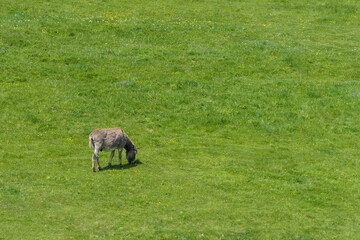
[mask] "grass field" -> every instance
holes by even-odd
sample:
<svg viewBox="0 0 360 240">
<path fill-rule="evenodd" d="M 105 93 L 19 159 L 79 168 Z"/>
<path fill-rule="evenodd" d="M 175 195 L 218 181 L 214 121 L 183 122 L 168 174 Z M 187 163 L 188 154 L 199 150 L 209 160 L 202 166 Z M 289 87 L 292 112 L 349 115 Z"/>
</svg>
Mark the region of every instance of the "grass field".
<svg viewBox="0 0 360 240">
<path fill-rule="evenodd" d="M 295 239 L 360 239 L 360 155 L 359 151 L 360 115 L 359 101 L 360 93 L 360 2 L 356 0 L 230 0 L 130 1 L 102 0 L 74 1 L 0 0 L 0 239 Z M 88 145 L 88 136 L 93 129 L 121 126 L 140 149 L 135 166 L 115 167 L 94 174 L 91 170 L 92 151 Z M 110 153 L 100 152 L 100 161 L 104 168 L 107 164 Z"/>
</svg>

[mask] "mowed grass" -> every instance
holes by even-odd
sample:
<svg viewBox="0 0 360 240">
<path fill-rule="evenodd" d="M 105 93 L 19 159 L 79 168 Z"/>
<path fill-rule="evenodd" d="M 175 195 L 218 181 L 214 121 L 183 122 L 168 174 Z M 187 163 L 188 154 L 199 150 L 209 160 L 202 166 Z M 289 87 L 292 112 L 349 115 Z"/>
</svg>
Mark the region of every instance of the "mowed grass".
<svg viewBox="0 0 360 240">
<path fill-rule="evenodd" d="M 182 1 L 34 1 L 19 1 L 1 0 L 0 5 L 0 210 L 0 239 L 302 239 L 360 239 L 359 120 L 360 74 L 359 53 L 360 2 L 353 0 L 326 0 Z M 96 173 L 91 172 L 92 151 L 88 145 L 88 136 L 93 129 L 121 126 L 140 149 L 136 166 L 115 167 Z M 103 168 L 107 165 L 110 154 L 101 151 L 100 160 Z M 112 164 L 118 164 L 116 154 Z"/>
</svg>

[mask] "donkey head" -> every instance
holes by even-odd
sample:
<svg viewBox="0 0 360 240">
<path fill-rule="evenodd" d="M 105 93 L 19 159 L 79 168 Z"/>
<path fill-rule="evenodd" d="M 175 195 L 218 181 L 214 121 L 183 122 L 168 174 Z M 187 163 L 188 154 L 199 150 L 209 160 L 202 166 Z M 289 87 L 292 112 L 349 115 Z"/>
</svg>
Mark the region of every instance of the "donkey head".
<svg viewBox="0 0 360 240">
<path fill-rule="evenodd" d="M 130 164 L 134 164 L 136 160 L 135 159 L 137 153 L 137 149 L 142 148 L 140 147 L 136 147 L 132 148 L 126 151 L 126 158 Z"/>
</svg>

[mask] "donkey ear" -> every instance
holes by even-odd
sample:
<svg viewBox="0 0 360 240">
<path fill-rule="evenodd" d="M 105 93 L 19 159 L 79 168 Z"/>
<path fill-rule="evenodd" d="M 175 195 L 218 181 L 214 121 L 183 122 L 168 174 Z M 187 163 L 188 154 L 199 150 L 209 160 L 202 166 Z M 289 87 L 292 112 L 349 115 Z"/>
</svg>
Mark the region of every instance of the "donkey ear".
<svg viewBox="0 0 360 240">
<path fill-rule="evenodd" d="M 136 150 L 141 148 L 143 147 L 135 147 Z"/>
</svg>

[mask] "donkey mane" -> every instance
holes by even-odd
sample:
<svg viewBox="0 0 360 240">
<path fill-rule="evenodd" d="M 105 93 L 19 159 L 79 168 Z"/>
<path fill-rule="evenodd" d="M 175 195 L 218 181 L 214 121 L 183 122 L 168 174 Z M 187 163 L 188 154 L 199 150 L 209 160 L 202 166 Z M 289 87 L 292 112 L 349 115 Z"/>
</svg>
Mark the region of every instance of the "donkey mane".
<svg viewBox="0 0 360 240">
<path fill-rule="evenodd" d="M 127 135 L 126 136 L 126 143 L 124 147 L 126 151 L 132 150 L 135 149 L 135 145 Z"/>
</svg>

